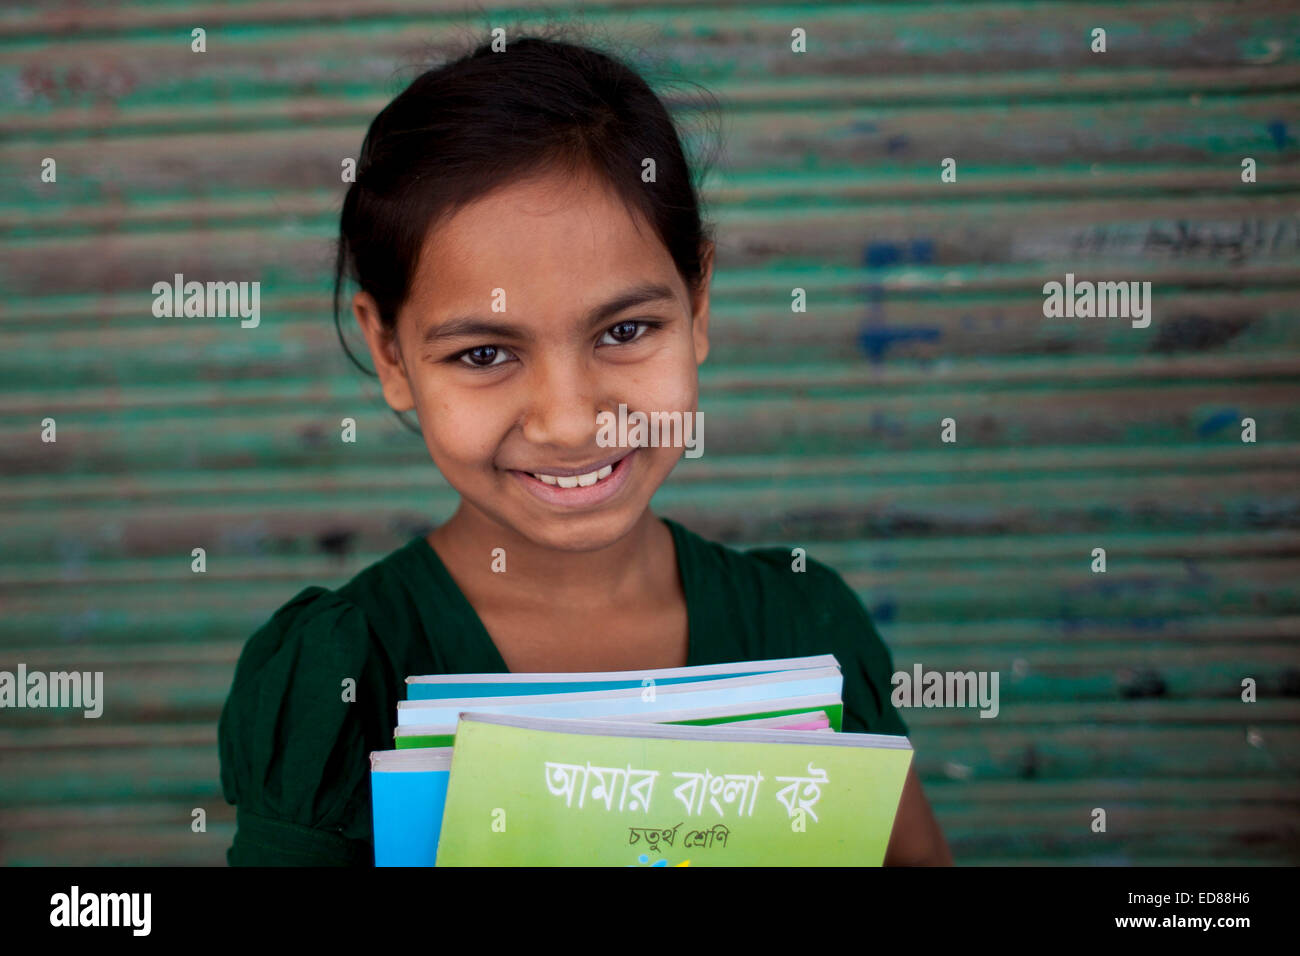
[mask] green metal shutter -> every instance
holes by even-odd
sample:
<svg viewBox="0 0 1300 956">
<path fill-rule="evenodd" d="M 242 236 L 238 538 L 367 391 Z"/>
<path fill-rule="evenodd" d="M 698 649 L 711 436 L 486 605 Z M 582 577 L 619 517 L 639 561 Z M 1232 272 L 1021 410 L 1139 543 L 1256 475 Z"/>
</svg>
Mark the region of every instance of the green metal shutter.
<svg viewBox="0 0 1300 956">
<path fill-rule="evenodd" d="M 625 4 L 583 11 L 585 23 L 642 47 L 722 100 L 726 153 L 705 191 L 721 244 L 712 298 L 712 349 L 702 374 L 707 452 L 678 466 L 655 506 L 703 535 L 735 545 L 788 544 L 839 570 L 868 606 L 900 669 L 999 671 L 1002 712 L 988 721 L 970 709 L 905 710 L 924 783 L 959 863 L 1300 863 L 1296 823 L 1300 526 L 1298 113 L 1300 13 L 1279 2 Z M 455 507 L 420 441 L 399 427 L 370 381 L 342 358 L 329 315 L 328 287 L 344 157 L 355 156 L 367 123 L 415 71 L 393 72 L 424 46 L 466 36 L 459 3 L 322 1 L 8 6 L 0 16 L 4 108 L 0 328 L 0 668 L 104 670 L 108 701 L 98 721 L 67 711 L 0 711 L 0 863 L 223 863 L 234 819 L 219 790 L 214 726 L 243 640 L 305 584 L 337 585 Z M 1093 280 L 1150 280 L 1152 323 L 1044 317 L 1042 285 L 1070 274 Z M 153 318 L 151 286 L 178 273 L 191 280 L 260 280 L 262 321 Z M 357 419 L 358 445 L 338 442 L 339 419 Z M 207 549 L 207 574 L 190 572 L 191 548 Z M 192 28 L 207 30 L 207 53 L 190 52 Z M 40 182 L 43 158 L 57 160 L 57 184 Z M 790 52 L 792 29 L 807 31 L 808 53 Z M 956 420 L 957 444 L 940 442 L 942 419 Z M 791 313 L 793 288 L 807 290 L 808 312 Z M 1090 51 L 1092 28 L 1107 30 L 1107 52 Z M 943 158 L 956 159 L 957 182 L 939 181 Z M 207 833 L 191 832 L 192 809 L 207 810 Z M 1242 158 L 1256 160 L 1258 182 L 1241 182 Z M 44 418 L 57 420 L 57 443 L 39 440 Z M 1243 678 L 1258 682 L 1258 702 L 1241 702 Z M 1090 831 L 1095 807 L 1107 809 L 1107 833 Z M 1096 547 L 1107 550 L 1107 573 L 1089 570 Z M 1258 442 L 1240 440 L 1245 417 L 1257 422 Z"/>
</svg>

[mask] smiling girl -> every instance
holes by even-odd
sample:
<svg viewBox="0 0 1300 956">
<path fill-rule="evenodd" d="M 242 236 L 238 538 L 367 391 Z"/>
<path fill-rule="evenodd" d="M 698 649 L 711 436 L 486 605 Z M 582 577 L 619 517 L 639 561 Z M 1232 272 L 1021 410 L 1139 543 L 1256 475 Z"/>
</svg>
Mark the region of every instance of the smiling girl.
<svg viewBox="0 0 1300 956">
<path fill-rule="evenodd" d="M 605 53 L 553 39 L 528 36 L 495 53 L 489 45 L 419 77 L 374 118 L 342 209 L 335 306 L 345 277 L 360 287 L 351 302 L 390 408 L 414 414 L 433 462 L 461 499 L 449 520 L 367 568 L 337 590 L 308 586 L 251 637 L 241 655 L 219 728 L 222 785 L 238 816 L 230 864 L 373 864 L 367 753 L 390 748 L 403 679 L 410 674 L 651 669 L 832 653 L 844 669 L 844 731 L 906 734 L 889 698 L 892 662 L 865 609 L 835 571 L 813 560 L 794 571 L 789 548 L 734 550 L 653 514 L 648 503 L 684 453 L 670 444 L 606 447 L 597 442 L 601 412 L 694 413 L 698 408 L 698 368 L 709 352 L 709 295 L 714 253 L 677 131 L 663 104 L 639 75 Z M 949 852 L 913 771 L 906 785 L 885 863 L 948 863 Z M 341 699 L 348 678 L 356 681 L 355 703 Z"/>
</svg>

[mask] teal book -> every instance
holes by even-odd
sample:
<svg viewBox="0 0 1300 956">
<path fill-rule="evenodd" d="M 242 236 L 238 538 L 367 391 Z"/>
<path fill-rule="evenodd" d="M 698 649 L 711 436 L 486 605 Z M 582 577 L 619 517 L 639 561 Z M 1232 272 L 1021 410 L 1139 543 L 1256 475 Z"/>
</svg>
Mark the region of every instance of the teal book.
<svg viewBox="0 0 1300 956">
<path fill-rule="evenodd" d="M 837 665 L 792 671 L 717 678 L 693 683 L 637 686 L 587 692 L 399 701 L 397 716 L 397 727 L 446 725 L 455 723 L 460 712 L 470 710 L 529 716 L 577 719 L 616 719 L 624 716 L 639 719 L 663 711 L 734 705 L 749 705 L 780 698 L 833 694 L 842 695 L 843 676 Z"/>
<path fill-rule="evenodd" d="M 843 705 L 838 693 L 766 700 L 758 702 L 627 714 L 604 719 L 635 722 L 703 725 L 708 724 L 727 724 L 751 720 L 772 719 L 777 721 L 806 713 L 812 709 L 820 709 L 827 717 L 829 729 L 838 733 L 842 728 Z M 395 745 L 396 749 L 453 747 L 457 723 L 440 725 L 414 725 L 398 726 L 395 730 Z M 488 699 L 465 707 L 481 712 L 496 712 Z M 572 713 L 560 713 L 562 717 L 573 719 Z"/>
<path fill-rule="evenodd" d="M 688 667 L 611 672 L 459 674 L 407 676 L 407 700 L 423 700 L 572 693 L 634 688 L 656 685 L 689 683 L 728 677 L 754 676 L 758 674 L 839 666 L 834 656 L 828 655 L 736 662 Z"/>
<path fill-rule="evenodd" d="M 438 866 L 717 866 L 881 866 L 912 757 L 910 742 L 901 736 L 708 726 L 695 726 L 529 717 L 469 711 L 459 715 L 436 861 Z"/>
</svg>

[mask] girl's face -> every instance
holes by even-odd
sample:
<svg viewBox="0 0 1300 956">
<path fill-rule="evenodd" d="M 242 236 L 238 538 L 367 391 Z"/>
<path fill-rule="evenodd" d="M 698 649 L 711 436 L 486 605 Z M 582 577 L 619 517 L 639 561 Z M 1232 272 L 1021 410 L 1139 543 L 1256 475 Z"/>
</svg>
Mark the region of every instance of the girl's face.
<svg viewBox="0 0 1300 956">
<path fill-rule="evenodd" d="M 693 303 L 670 255 L 645 220 L 634 221 L 620 200 L 592 178 L 549 175 L 505 187 L 462 209 L 427 236 L 408 299 L 398 316 L 395 340 L 384 334 L 373 299 L 362 291 L 352 301 L 390 406 L 397 411 L 415 409 L 431 458 L 471 512 L 548 549 L 586 551 L 612 544 L 632 528 L 683 452 L 681 447 L 601 447 L 599 412 L 679 413 L 684 425 L 698 403 L 698 366 L 707 355 L 708 285 Z M 566 477 L 586 474 L 579 487 L 566 488 L 532 476 Z"/>
</svg>

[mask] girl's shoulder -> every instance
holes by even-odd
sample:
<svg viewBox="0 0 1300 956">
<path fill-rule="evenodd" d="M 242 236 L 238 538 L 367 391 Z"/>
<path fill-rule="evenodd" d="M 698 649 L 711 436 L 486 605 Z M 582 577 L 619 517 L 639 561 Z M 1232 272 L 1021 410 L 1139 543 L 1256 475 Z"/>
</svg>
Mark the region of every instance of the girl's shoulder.
<svg viewBox="0 0 1300 956">
<path fill-rule="evenodd" d="M 238 663 L 235 684 L 239 684 L 241 675 L 259 668 L 276 655 L 287 652 L 293 655 L 299 665 L 310 665 L 323 659 L 363 648 L 370 643 L 372 635 L 367 608 L 387 565 L 391 564 L 394 553 L 368 566 L 338 588 L 315 585 L 305 586 L 277 608 L 248 638 Z"/>
<path fill-rule="evenodd" d="M 420 537 L 414 539 L 361 569 L 342 585 L 332 588 L 319 585 L 305 586 L 279 607 L 248 637 L 237 663 L 233 686 L 236 691 L 247 680 L 289 679 L 308 680 L 315 674 L 334 676 L 342 671 L 357 677 L 357 671 L 368 663 L 405 664 L 422 655 L 423 619 L 445 613 L 440 588 L 430 585 L 429 569 L 421 562 Z"/>
<path fill-rule="evenodd" d="M 358 607 L 325 587 L 309 586 L 281 606 L 245 643 L 217 726 L 222 789 L 227 801 L 236 805 L 237 834 L 226 858 L 230 863 L 264 865 L 272 862 L 314 864 L 365 862 L 368 819 L 363 819 L 365 753 L 374 748 L 363 728 L 372 721 L 370 697 L 383 693 L 384 680 L 375 680 L 368 626 Z"/>
<path fill-rule="evenodd" d="M 312 584 L 304 588 L 274 611 L 268 619 L 255 630 L 245 643 L 236 671 L 236 685 L 241 673 L 258 668 L 276 655 L 292 647 L 292 652 L 296 657 L 305 643 L 320 651 L 332 644 L 338 649 L 345 645 L 367 641 L 369 628 L 361 608 L 335 590 Z"/>
<path fill-rule="evenodd" d="M 238 832 L 227 859 L 233 863 L 365 863 L 369 857 L 368 753 L 391 746 L 391 729 L 405 659 L 395 641 L 407 642 L 401 630 L 386 627 L 381 611 L 384 600 L 402 601 L 404 548 L 367 567 L 338 589 L 307 585 L 273 612 L 245 642 L 217 727 L 223 795 L 237 807 Z"/>
</svg>

